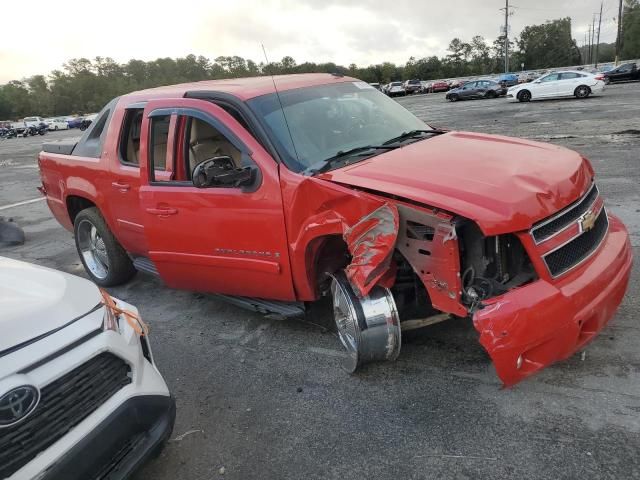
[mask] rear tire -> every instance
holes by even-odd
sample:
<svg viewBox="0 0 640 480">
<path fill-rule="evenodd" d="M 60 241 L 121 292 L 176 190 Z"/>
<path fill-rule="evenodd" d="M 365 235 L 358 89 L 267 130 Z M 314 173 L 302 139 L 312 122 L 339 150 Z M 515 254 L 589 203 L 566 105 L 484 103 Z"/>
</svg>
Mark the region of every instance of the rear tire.
<svg viewBox="0 0 640 480">
<path fill-rule="evenodd" d="M 104 287 L 114 286 L 124 283 L 133 277 L 136 271 L 131 260 L 125 251 L 110 231 L 104 219 L 96 207 L 92 207 L 79 212 L 74 221 L 74 236 L 77 250 L 84 267 L 91 280 L 98 285 Z"/>
<path fill-rule="evenodd" d="M 574 94 L 577 98 L 582 99 L 586 98 L 590 95 L 591 91 L 589 87 L 584 85 L 580 85 L 582 86 L 579 86 L 575 89 Z"/>
<path fill-rule="evenodd" d="M 530 91 L 526 90 L 522 90 L 522 91 L 518 93 L 517 98 L 519 101 L 524 103 L 526 102 L 530 102 L 531 100 L 531 95 Z"/>
</svg>

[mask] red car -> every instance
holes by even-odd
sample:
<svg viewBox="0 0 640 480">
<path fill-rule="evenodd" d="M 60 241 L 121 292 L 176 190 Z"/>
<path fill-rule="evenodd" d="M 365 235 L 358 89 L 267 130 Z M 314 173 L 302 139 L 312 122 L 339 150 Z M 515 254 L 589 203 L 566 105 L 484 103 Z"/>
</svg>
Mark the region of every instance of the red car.
<svg viewBox="0 0 640 480">
<path fill-rule="evenodd" d="M 450 87 L 447 81 L 436 81 L 431 84 L 430 89 L 430 93 L 444 92 L 448 91 Z"/>
<path fill-rule="evenodd" d="M 56 219 L 74 234 L 79 255 L 91 279 L 104 287 L 128 281 L 138 269 L 158 275 L 170 287 L 222 294 L 233 301 L 266 313 L 290 316 L 303 315 L 306 303 L 331 294 L 339 336 L 348 353 L 345 368 L 353 370 L 366 361 L 395 358 L 399 353 L 402 331 L 447 319 L 471 318 L 503 382 L 509 386 L 583 347 L 611 320 L 627 288 L 632 259 L 628 234 L 620 220 L 606 211 L 589 162 L 578 153 L 556 146 L 505 137 L 434 129 L 364 82 L 342 76 L 312 74 L 275 77 L 277 93 L 271 77 L 209 81 L 140 91 L 114 99 L 98 116 L 78 144 L 48 144 L 39 155 L 42 190 Z"/>
</svg>

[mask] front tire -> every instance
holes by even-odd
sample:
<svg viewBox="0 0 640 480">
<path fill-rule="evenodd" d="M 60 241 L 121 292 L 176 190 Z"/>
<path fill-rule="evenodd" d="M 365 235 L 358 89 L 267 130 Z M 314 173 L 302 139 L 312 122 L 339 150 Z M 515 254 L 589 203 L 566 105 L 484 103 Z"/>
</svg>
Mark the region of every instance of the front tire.
<svg viewBox="0 0 640 480">
<path fill-rule="evenodd" d="M 97 208 L 93 207 L 81 211 L 76 217 L 74 223 L 74 234 L 77 251 L 88 275 L 97 285 L 104 287 L 119 285 L 127 281 L 135 275 L 136 271 L 131 260 L 117 240 L 110 231 L 104 219 Z"/>
<path fill-rule="evenodd" d="M 527 102 L 531 101 L 531 94 L 528 90 L 524 90 L 520 92 L 519 93 L 517 97 L 517 98 L 519 101 L 524 103 Z"/>
<path fill-rule="evenodd" d="M 582 85 L 575 89 L 574 94 L 577 98 L 582 99 L 587 98 L 590 94 L 591 92 L 588 86 Z"/>
<path fill-rule="evenodd" d="M 450 96 L 449 99 L 451 102 L 455 102 L 459 100 L 459 99 L 458 95 L 454 94 Z"/>
<path fill-rule="evenodd" d="M 495 91 L 491 90 L 487 92 L 485 96 L 487 98 L 492 99 L 496 98 L 497 95 Z"/>
</svg>

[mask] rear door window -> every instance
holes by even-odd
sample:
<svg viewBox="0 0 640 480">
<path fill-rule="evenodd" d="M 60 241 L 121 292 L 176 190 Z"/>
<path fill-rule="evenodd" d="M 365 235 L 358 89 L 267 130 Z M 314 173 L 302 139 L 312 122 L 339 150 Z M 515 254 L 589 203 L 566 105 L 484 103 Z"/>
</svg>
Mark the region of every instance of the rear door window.
<svg viewBox="0 0 640 480">
<path fill-rule="evenodd" d="M 123 126 L 121 133 L 119 145 L 119 154 L 121 163 L 133 166 L 139 166 L 140 156 L 140 143 L 143 114 L 143 108 L 134 108 L 126 110 Z"/>
</svg>

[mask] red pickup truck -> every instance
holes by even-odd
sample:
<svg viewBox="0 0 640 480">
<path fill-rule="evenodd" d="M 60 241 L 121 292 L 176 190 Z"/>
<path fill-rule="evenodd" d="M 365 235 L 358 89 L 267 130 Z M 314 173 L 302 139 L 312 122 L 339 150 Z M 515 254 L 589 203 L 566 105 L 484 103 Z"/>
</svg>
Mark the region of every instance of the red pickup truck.
<svg viewBox="0 0 640 480">
<path fill-rule="evenodd" d="M 288 316 L 303 315 L 305 304 L 331 294 L 337 330 L 347 351 L 344 367 L 351 371 L 367 361 L 395 358 L 399 353 L 402 330 L 470 317 L 503 382 L 509 386 L 586 345 L 613 316 L 625 293 L 633 260 L 627 232 L 620 220 L 606 211 L 589 162 L 578 153 L 556 146 L 506 137 L 434 129 L 364 82 L 338 75 L 312 74 L 201 82 L 146 90 L 116 98 L 104 108 L 77 144 L 46 143 L 38 158 L 44 193 L 51 211 L 63 226 L 74 232 L 78 252 L 91 279 L 104 287 L 128 281 L 138 269 L 159 275 L 169 287 L 216 293 L 262 312 Z"/>
</svg>

